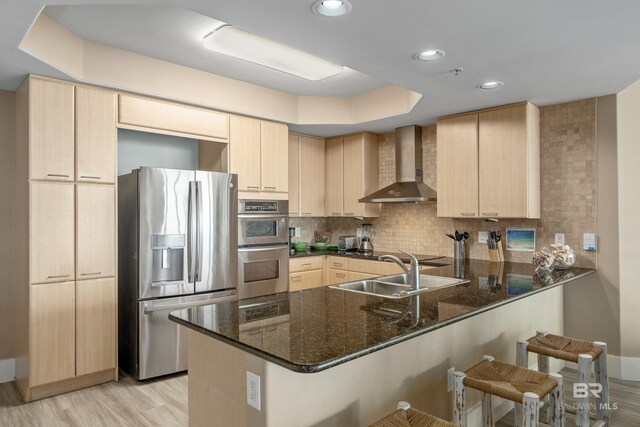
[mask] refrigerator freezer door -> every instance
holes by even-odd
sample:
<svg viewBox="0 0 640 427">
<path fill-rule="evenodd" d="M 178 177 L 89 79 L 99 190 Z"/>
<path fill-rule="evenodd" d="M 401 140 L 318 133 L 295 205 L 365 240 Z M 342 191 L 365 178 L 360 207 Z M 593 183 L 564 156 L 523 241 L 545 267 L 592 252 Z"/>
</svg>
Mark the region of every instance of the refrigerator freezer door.
<svg viewBox="0 0 640 427">
<path fill-rule="evenodd" d="M 142 301 L 138 303 L 138 314 L 140 331 L 139 336 L 137 379 L 141 380 L 187 370 L 187 329 L 170 320 L 167 316 L 173 311 L 181 310 L 191 307 L 208 305 L 226 301 L 233 301 L 237 299 L 237 293 L 233 290 L 185 297 L 160 299 L 161 300 Z M 218 313 L 219 309 L 214 307 L 210 311 Z M 219 314 L 227 317 L 230 313 Z"/>
<path fill-rule="evenodd" d="M 196 171 L 197 195 L 196 209 L 197 213 L 198 234 L 196 247 L 198 256 L 195 271 L 195 289 L 196 293 L 232 288 L 236 288 L 238 283 L 238 263 L 237 216 L 238 202 L 237 175 L 223 173 Z"/>
<path fill-rule="evenodd" d="M 192 237 L 189 236 L 189 230 L 195 232 L 195 227 L 190 227 L 189 220 L 191 192 L 195 187 L 189 183 L 194 181 L 195 173 L 190 171 L 141 167 L 139 174 L 139 299 L 144 299 L 192 294 L 194 290 L 193 281 L 189 281 L 190 266 L 188 262 L 194 251 Z"/>
</svg>

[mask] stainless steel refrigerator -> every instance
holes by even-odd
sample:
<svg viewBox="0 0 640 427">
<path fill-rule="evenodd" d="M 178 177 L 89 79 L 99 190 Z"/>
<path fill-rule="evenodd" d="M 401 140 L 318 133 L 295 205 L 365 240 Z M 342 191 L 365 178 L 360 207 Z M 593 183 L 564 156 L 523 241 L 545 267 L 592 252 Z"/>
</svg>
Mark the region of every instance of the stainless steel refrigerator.
<svg viewBox="0 0 640 427">
<path fill-rule="evenodd" d="M 188 307 L 237 299 L 238 267 L 238 235 L 237 214 L 238 206 L 237 175 L 211 172 L 141 167 L 129 174 L 120 176 L 118 180 L 119 288 L 119 366 L 126 372 L 140 380 L 187 370 L 186 333 L 167 317 L 169 312 Z"/>
</svg>

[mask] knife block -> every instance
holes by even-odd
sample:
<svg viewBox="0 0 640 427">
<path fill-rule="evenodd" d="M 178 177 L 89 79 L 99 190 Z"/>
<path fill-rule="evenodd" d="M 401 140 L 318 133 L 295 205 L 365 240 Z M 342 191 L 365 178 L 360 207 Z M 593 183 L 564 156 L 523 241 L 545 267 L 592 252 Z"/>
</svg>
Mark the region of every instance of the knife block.
<svg viewBox="0 0 640 427">
<path fill-rule="evenodd" d="M 497 245 L 497 249 L 493 250 L 490 249 L 488 250 L 489 254 L 489 261 L 494 262 L 503 262 L 504 260 L 504 254 L 501 241 L 499 241 L 495 244 Z"/>
</svg>

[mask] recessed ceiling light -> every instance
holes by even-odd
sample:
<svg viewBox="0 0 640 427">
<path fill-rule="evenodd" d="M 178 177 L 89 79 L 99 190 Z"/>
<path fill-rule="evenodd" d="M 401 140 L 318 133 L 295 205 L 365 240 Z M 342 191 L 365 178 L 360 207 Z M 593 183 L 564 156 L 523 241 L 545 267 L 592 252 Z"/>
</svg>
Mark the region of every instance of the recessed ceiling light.
<svg viewBox="0 0 640 427">
<path fill-rule="evenodd" d="M 483 83 L 478 86 L 479 88 L 487 90 L 496 89 L 502 87 L 505 83 L 501 81 L 489 81 L 484 83 Z"/>
<path fill-rule="evenodd" d="M 414 55 L 414 58 L 421 61 L 431 61 L 439 59 L 445 56 L 445 51 L 440 49 L 431 49 L 419 52 Z"/>
<path fill-rule="evenodd" d="M 230 25 L 223 25 L 203 38 L 202 42 L 204 47 L 215 52 L 230 56 L 306 79 L 316 81 L 325 79 L 341 73 L 344 67 L 311 54 L 271 40 L 261 37 Z"/>
<path fill-rule="evenodd" d="M 330 17 L 334 17 L 343 15 L 347 13 L 351 10 L 351 5 L 348 1 L 344 0 L 318 0 L 313 3 L 311 7 L 313 12 L 320 15 Z"/>
</svg>

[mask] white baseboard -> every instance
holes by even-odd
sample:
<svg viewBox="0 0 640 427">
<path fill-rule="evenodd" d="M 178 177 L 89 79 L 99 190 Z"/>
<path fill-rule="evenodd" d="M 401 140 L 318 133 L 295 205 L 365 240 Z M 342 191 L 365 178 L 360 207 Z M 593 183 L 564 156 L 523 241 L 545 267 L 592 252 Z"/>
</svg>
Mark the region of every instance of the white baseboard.
<svg viewBox="0 0 640 427">
<path fill-rule="evenodd" d="M 612 355 L 607 355 L 607 363 L 608 377 L 628 381 L 640 381 L 640 358 L 623 357 Z"/>
<path fill-rule="evenodd" d="M 8 382 L 13 381 L 15 376 L 15 359 L 6 359 L 4 360 L 0 360 L 0 384 Z"/>
</svg>

